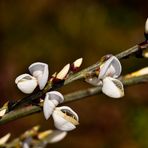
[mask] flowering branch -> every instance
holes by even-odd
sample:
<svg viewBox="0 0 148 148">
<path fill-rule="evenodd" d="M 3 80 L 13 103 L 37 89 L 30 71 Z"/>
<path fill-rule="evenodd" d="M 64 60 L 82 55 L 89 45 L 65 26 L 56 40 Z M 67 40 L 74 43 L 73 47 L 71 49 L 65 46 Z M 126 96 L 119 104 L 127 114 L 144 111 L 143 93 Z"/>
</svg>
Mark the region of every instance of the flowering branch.
<svg viewBox="0 0 148 148">
<path fill-rule="evenodd" d="M 11 112 L 6 114 L 6 116 L 5 114 L 1 120 L 0 118 L 0 125 L 4 124 L 17 119 L 27 116 L 32 114 L 37 113 L 42 111 L 42 107 L 41 106 L 37 106 L 33 105 L 34 106 L 29 105 L 31 106 L 24 107 Z M 85 90 L 78 91 L 65 95 L 64 98 L 65 98 L 64 103 L 69 103 L 67 102 L 75 101 L 86 98 L 86 97 L 94 95 L 101 93 L 101 87 L 91 87 L 93 88 L 89 88 Z M 135 77 L 125 78 L 127 77 L 122 77 L 121 80 L 125 86 L 127 86 L 143 83 L 147 83 L 148 81 L 148 74 L 146 75 L 144 75 Z"/>
<path fill-rule="evenodd" d="M 18 137 L 9 142 L 7 142 L 9 139 L 11 135 L 10 133 L 9 133 L 3 137 L 1 138 L 0 139 L 0 147 L 7 148 L 18 147 L 29 148 L 30 146 L 35 148 L 38 147 L 42 147 L 42 148 L 46 146 L 46 145 L 50 143 L 54 143 L 59 141 L 63 139 L 67 134 L 67 132 L 56 130 L 48 130 L 40 132 L 40 130 L 39 132 L 40 126 L 37 125 L 26 131 Z"/>
<path fill-rule="evenodd" d="M 104 59 L 102 59 L 99 61 L 96 63 L 92 65 L 87 68 L 80 71 L 74 74 L 69 76 L 65 81 L 62 82 L 64 83 L 58 83 L 54 85 L 52 85 L 51 81 L 49 81 L 45 88 L 41 91 L 36 92 L 24 98 L 19 100 L 11 106 L 10 107 L 9 109 L 10 111 L 15 109 L 21 107 L 22 105 L 29 104 L 35 100 L 39 99 L 40 98 L 47 92 L 51 90 L 56 90 L 58 88 L 64 86 L 62 85 L 66 85 L 76 80 L 78 80 L 86 77 L 89 72 L 93 72 L 95 70 L 101 65 L 101 61 L 102 60 Z M 116 56 L 118 59 L 122 59 L 126 58 L 130 56 L 134 56 L 139 57 L 143 56 L 142 54 L 144 50 L 148 47 L 148 42 L 146 41 L 143 42 L 132 47 L 116 55 Z"/>
<path fill-rule="evenodd" d="M 120 98 L 124 96 L 124 89 L 123 85 L 128 86 L 136 84 L 148 82 L 148 67 L 142 69 L 136 72 L 127 75 L 122 77 L 118 77 L 121 75 L 122 68 L 121 64 L 119 60 L 129 58 L 127 57 L 134 56 L 138 58 L 148 57 L 148 18 L 145 25 L 145 41 L 130 48 L 120 53 L 115 56 L 111 55 L 107 55 L 103 57 L 96 63 L 76 73 L 82 62 L 82 58 L 78 59 L 71 64 L 67 64 L 59 73 L 54 73 L 49 79 L 49 73 L 48 64 L 39 62 L 34 63 L 29 66 L 29 70 L 30 74 L 23 74 L 19 76 L 15 80 L 16 85 L 22 92 L 30 95 L 13 103 L 9 102 L 5 103 L 1 109 L 0 107 L 0 124 L 3 124 L 13 120 L 33 114 L 39 112 L 43 111 L 46 120 L 48 120 L 51 115 L 52 117 L 57 131 L 50 130 L 40 133 L 38 131 L 38 126 L 26 132 L 18 138 L 14 139 L 11 143 L 6 143 L 10 136 L 10 133 L 1 138 L 0 139 L 0 146 L 7 147 L 19 147 L 17 146 L 28 147 L 32 146 L 36 147 L 40 146 L 44 147 L 48 143 L 56 142 L 64 138 L 68 131 L 74 130 L 79 123 L 79 118 L 77 114 L 70 107 L 66 106 L 56 107 L 60 104 L 78 100 L 102 92 L 108 96 L 114 98 Z M 85 90 L 76 91 L 76 92 L 68 94 L 64 96 L 59 92 L 54 91 L 61 87 L 80 79 L 84 79 L 86 82 L 98 87 L 89 88 Z M 61 133 L 63 134 L 64 131 L 64 134 L 61 138 Z M 38 90 L 36 89 L 38 85 Z"/>
</svg>

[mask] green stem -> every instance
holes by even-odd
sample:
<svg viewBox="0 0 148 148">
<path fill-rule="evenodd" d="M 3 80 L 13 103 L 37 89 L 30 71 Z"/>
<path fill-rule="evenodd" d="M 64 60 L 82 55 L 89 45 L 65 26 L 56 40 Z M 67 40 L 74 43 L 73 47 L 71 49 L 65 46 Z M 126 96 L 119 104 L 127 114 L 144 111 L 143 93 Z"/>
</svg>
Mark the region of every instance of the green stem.
<svg viewBox="0 0 148 148">
<path fill-rule="evenodd" d="M 10 105 L 9 111 L 11 111 L 18 108 L 22 106 L 22 105 L 29 104 L 35 100 L 40 99 L 38 98 L 42 98 L 43 95 L 47 92 L 51 90 L 51 89 L 54 90 L 58 88 L 73 82 L 74 81 L 84 78 L 85 78 L 85 77 L 87 73 L 92 71 L 96 69 L 100 66 L 100 62 L 98 60 L 98 62 L 90 66 L 89 67 L 82 70 L 81 71 L 74 74 L 68 77 L 65 81 L 63 85 L 60 85 L 58 84 L 53 87 L 50 81 L 48 83 L 44 89 L 45 90 L 39 91 L 36 93 L 30 95 L 24 98 L 19 100 L 11 106 Z M 134 54 L 135 53 L 148 47 L 148 43 L 146 42 L 142 42 L 144 43 L 141 43 L 130 48 L 116 55 L 116 56 L 118 59 L 122 59 Z M 141 48 L 140 44 L 144 45 L 143 44 L 145 45 L 144 48 Z"/>
<path fill-rule="evenodd" d="M 23 108 L 12 111 L 3 116 L 4 117 L 0 119 L 0 125 L 4 124 L 17 119 L 27 116 L 32 114 L 37 113 L 42 111 L 42 108 L 39 106 L 26 106 L 28 107 L 23 107 Z M 83 90 L 78 91 L 68 94 L 64 96 L 65 100 L 64 103 L 69 103 L 67 102 L 75 101 L 86 98 L 86 97 L 94 95 L 101 93 L 101 87 L 94 87 L 90 88 Z M 143 83 L 147 83 L 148 81 L 148 75 L 145 75 L 136 77 L 129 78 L 127 79 L 123 77 L 121 80 L 125 86 L 127 86 Z"/>
</svg>

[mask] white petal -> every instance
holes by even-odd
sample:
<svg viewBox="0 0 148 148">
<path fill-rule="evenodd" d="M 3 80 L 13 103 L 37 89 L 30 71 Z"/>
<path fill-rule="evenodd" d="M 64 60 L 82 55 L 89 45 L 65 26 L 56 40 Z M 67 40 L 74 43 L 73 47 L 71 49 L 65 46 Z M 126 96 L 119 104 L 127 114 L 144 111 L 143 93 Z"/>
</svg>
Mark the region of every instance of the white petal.
<svg viewBox="0 0 148 148">
<path fill-rule="evenodd" d="M 57 107 L 54 111 L 52 115 L 54 120 L 54 124 L 56 128 L 62 131 L 69 131 L 74 130 L 79 123 L 78 124 L 79 119 L 77 114 L 70 108 L 65 106 L 61 107 Z M 68 115 L 62 111 L 64 111 L 64 110 L 69 114 L 73 115 L 72 116 Z"/>
<path fill-rule="evenodd" d="M 51 131 L 48 135 L 48 140 L 47 138 L 49 144 L 50 143 L 55 143 L 60 141 L 65 138 L 65 137 L 67 134 L 67 132 L 56 130 L 49 130 Z"/>
<path fill-rule="evenodd" d="M 58 104 L 63 102 L 64 101 L 64 97 L 60 92 L 56 91 L 49 91 L 51 92 L 47 92 L 46 95 L 48 95 L 48 99 L 53 100 L 57 100 L 58 102 Z"/>
<path fill-rule="evenodd" d="M 51 135 L 49 135 L 49 140 L 50 138 L 49 143 L 55 143 L 60 141 L 65 138 L 65 137 L 67 134 L 67 132 L 56 130 L 55 129 Z"/>
<path fill-rule="evenodd" d="M 120 62 L 115 56 L 111 56 L 108 60 L 104 62 L 102 66 L 100 66 L 100 72 L 98 78 L 101 79 L 105 78 L 106 76 L 110 76 L 116 78 L 121 74 L 122 67 L 121 66 Z"/>
<path fill-rule="evenodd" d="M 54 124 L 56 128 L 62 131 L 70 131 L 75 129 L 77 127 L 75 125 L 70 122 L 67 121 L 67 120 L 60 116 L 56 114 L 55 115 L 55 111 L 52 115 L 54 120 Z"/>
<path fill-rule="evenodd" d="M 43 105 L 43 109 L 44 115 L 46 119 L 46 120 L 50 117 L 53 112 L 53 111 L 58 104 L 63 102 L 64 101 L 64 97 L 63 96 L 60 92 L 56 91 L 50 91 L 52 92 L 47 92 L 45 98 L 44 104 Z"/>
<path fill-rule="evenodd" d="M 30 75 L 25 73 L 26 74 L 22 74 L 15 79 L 15 81 L 16 85 L 19 81 L 28 80 L 34 79 L 35 78 Z"/>
<path fill-rule="evenodd" d="M 7 134 L 1 138 L 0 139 L 0 145 L 2 145 L 6 143 L 10 137 L 12 135 L 9 133 Z"/>
<path fill-rule="evenodd" d="M 18 88 L 24 93 L 28 94 L 32 93 L 37 86 L 37 82 L 36 78 L 35 78 L 28 74 L 23 74 L 19 76 L 18 76 L 15 81 L 15 83 L 16 83 Z"/>
<path fill-rule="evenodd" d="M 48 120 L 51 115 L 53 112 L 56 106 L 55 105 L 51 100 L 50 101 L 46 95 L 43 105 L 43 112 L 46 120 Z"/>
<path fill-rule="evenodd" d="M 145 24 L 145 32 L 147 35 L 148 31 L 148 17 Z"/>
<path fill-rule="evenodd" d="M 75 68 L 76 67 L 77 68 L 81 66 L 83 59 L 84 58 L 80 58 L 76 60 L 76 62 L 75 60 L 73 64 Z"/>
<path fill-rule="evenodd" d="M 70 64 L 67 64 L 67 65 L 63 67 L 63 69 L 57 74 L 56 78 L 62 80 L 65 78 L 68 73 L 70 68 Z"/>
<path fill-rule="evenodd" d="M 45 86 L 48 80 L 49 73 L 48 66 L 46 63 L 37 62 L 35 63 L 34 63 L 29 66 L 29 70 L 32 75 L 37 78 L 40 89 L 42 90 Z"/>
<path fill-rule="evenodd" d="M 114 98 L 120 98 L 124 96 L 124 90 L 123 85 L 119 80 L 109 77 L 107 77 L 103 79 L 103 83 L 102 92 L 108 96 Z"/>
</svg>

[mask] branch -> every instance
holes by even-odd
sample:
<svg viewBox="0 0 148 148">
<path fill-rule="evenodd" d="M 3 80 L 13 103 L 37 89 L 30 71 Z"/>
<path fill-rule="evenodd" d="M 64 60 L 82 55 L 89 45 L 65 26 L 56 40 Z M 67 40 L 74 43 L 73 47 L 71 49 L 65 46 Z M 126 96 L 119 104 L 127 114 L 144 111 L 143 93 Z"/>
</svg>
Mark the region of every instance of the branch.
<svg viewBox="0 0 148 148">
<path fill-rule="evenodd" d="M 100 66 L 101 62 L 99 60 L 98 62 L 90 66 L 89 67 L 82 70 L 81 71 L 70 76 L 65 80 L 65 82 L 58 84 L 56 84 L 52 85 L 50 81 L 49 81 L 44 89 L 44 90 L 36 92 L 24 98 L 17 101 L 17 102 L 10 106 L 9 111 L 11 111 L 20 107 L 26 104 L 30 104 L 35 100 L 40 99 L 38 98 L 42 98 L 43 95 L 47 92 L 51 90 L 55 90 L 64 85 L 66 85 L 76 80 L 78 80 L 86 77 L 86 75 L 90 72 L 95 70 Z M 116 55 L 117 58 L 119 59 L 123 59 L 133 55 L 134 53 L 135 55 L 140 52 L 140 53 L 145 49 L 148 47 L 148 42 L 146 41 L 143 42 L 132 47 Z"/>
<path fill-rule="evenodd" d="M 37 125 L 26 131 L 18 137 L 9 142 L 7 142 L 7 141 L 9 138 L 8 136 L 8 138 L 2 145 L 1 143 L 0 147 L 5 148 L 16 148 L 14 147 L 21 148 L 19 147 L 27 148 L 31 147 L 34 148 L 38 148 L 42 147 L 43 148 L 48 145 L 46 144 L 55 143 L 61 141 L 67 134 L 67 132 L 56 130 L 51 130 L 39 131 L 40 127 L 40 126 Z"/>
<path fill-rule="evenodd" d="M 37 113 L 42 111 L 42 107 L 38 106 L 26 106 L 28 107 L 24 107 L 20 109 L 14 110 L 16 111 L 10 111 L 12 112 L 8 113 L 5 115 L 3 117 L 0 121 L 0 125 L 7 123 L 16 119 L 18 119 L 32 114 Z M 101 93 L 101 87 L 91 87 L 93 88 L 89 88 L 85 90 L 78 91 L 68 94 L 64 96 L 65 99 L 64 103 L 69 103 L 67 102 L 75 101 L 86 98 L 86 97 Z M 147 83 L 148 81 L 148 75 L 142 75 L 144 76 L 140 76 L 128 78 L 122 77 L 121 80 L 125 86 L 127 86 L 143 83 Z"/>
<path fill-rule="evenodd" d="M 78 80 L 86 77 L 87 74 L 95 70 L 100 66 L 101 62 L 98 61 L 98 62 L 84 69 L 79 72 L 69 76 L 63 83 L 59 85 L 59 84 L 52 85 L 50 81 L 47 84 L 45 88 L 41 91 L 36 92 L 24 98 L 19 100 L 15 103 L 9 107 L 9 109 L 2 119 L 0 119 L 0 124 L 4 124 L 5 123 L 22 117 L 39 112 L 42 110 L 41 107 L 37 106 L 29 106 L 21 108 L 23 106 L 32 104 L 32 102 L 41 98 L 42 98 L 45 93 L 51 90 L 54 90 L 58 88 L 68 84 L 76 80 Z M 133 55 L 135 56 L 136 53 L 139 53 L 139 51 L 142 51 L 148 47 L 148 43 L 144 41 L 145 42 L 143 42 L 128 49 L 116 55 L 117 58 L 120 59 L 126 58 Z M 92 92 L 100 91 L 100 88 L 93 88 L 91 89 L 86 90 L 88 91 L 83 91 L 86 93 L 80 93 L 79 96 L 76 97 L 76 95 L 74 98 L 81 98 L 87 96 L 91 95 L 91 91 L 93 96 L 94 93 Z M 70 100 L 72 101 L 73 99 L 73 97 L 71 97 L 72 93 L 71 95 L 66 95 L 65 98 L 65 102 L 66 102 Z M 14 110 L 17 109 L 16 111 Z M 79 93 L 78 91 L 77 93 Z"/>
</svg>

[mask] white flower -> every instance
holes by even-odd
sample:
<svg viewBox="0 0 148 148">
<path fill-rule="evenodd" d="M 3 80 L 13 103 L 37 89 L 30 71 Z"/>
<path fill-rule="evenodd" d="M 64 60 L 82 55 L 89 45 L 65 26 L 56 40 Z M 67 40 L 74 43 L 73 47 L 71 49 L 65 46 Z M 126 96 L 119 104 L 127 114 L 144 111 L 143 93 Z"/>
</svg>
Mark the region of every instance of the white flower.
<svg viewBox="0 0 148 148">
<path fill-rule="evenodd" d="M 34 63 L 29 66 L 29 69 L 30 73 L 34 76 L 32 76 L 28 74 L 23 74 L 19 76 L 15 79 L 15 83 L 16 83 L 18 88 L 24 93 L 29 94 L 33 92 L 37 86 L 38 84 L 41 91 L 45 86 L 48 80 L 49 71 L 48 70 L 48 65 L 44 63 L 39 62 L 35 62 L 37 63 Z"/>
<path fill-rule="evenodd" d="M 69 107 L 65 106 L 61 106 L 63 107 L 56 107 L 52 115 L 52 116 L 54 120 L 54 124 L 56 128 L 62 131 L 69 131 L 74 130 L 79 123 L 79 119 L 77 114 Z"/>
<path fill-rule="evenodd" d="M 108 76 L 115 78 L 119 77 L 121 73 L 122 69 L 120 62 L 115 56 L 112 56 L 100 66 L 100 70 L 98 78 L 101 79 L 102 79 Z"/>
<path fill-rule="evenodd" d="M 28 94 L 32 93 L 37 86 L 37 82 L 36 78 L 35 78 L 28 74 L 23 74 L 19 76 L 15 79 L 15 83 L 16 83 L 18 88 L 24 93 Z"/>
<path fill-rule="evenodd" d="M 49 70 L 48 69 L 48 65 L 44 63 L 39 62 L 35 62 L 37 63 L 34 63 L 29 66 L 29 70 L 32 75 L 37 79 L 40 89 L 42 90 L 45 86 L 48 80 Z"/>
<path fill-rule="evenodd" d="M 56 91 L 52 91 L 47 93 L 46 94 L 45 99 L 43 105 L 43 112 L 46 120 L 52 115 L 54 122 L 55 127 L 60 130 L 63 131 L 68 131 L 72 130 L 76 128 L 76 125 L 80 124 L 78 123 L 79 119 L 77 114 L 69 107 L 65 106 L 59 107 L 56 106 L 64 101 L 64 98 L 62 94 Z"/>
<path fill-rule="evenodd" d="M 47 93 L 46 94 L 43 106 L 43 112 L 46 120 L 50 117 L 53 112 L 55 108 L 58 104 L 63 102 L 64 100 L 64 98 L 62 94 L 56 91 L 52 91 Z"/>
<path fill-rule="evenodd" d="M 124 96 L 124 90 L 122 82 L 115 78 L 118 78 L 120 76 L 122 69 L 120 62 L 115 56 L 111 56 L 109 59 L 104 62 L 103 63 L 100 67 L 98 78 L 97 77 L 93 77 L 88 79 L 86 79 L 86 83 L 87 82 L 93 85 L 97 86 L 102 85 L 102 92 L 108 96 L 114 98 L 119 98 Z"/>
<path fill-rule="evenodd" d="M 108 96 L 114 98 L 119 98 L 124 96 L 124 89 L 122 84 L 121 81 L 118 80 L 111 77 L 106 77 L 103 79 L 103 83 L 102 92 Z"/>
</svg>

